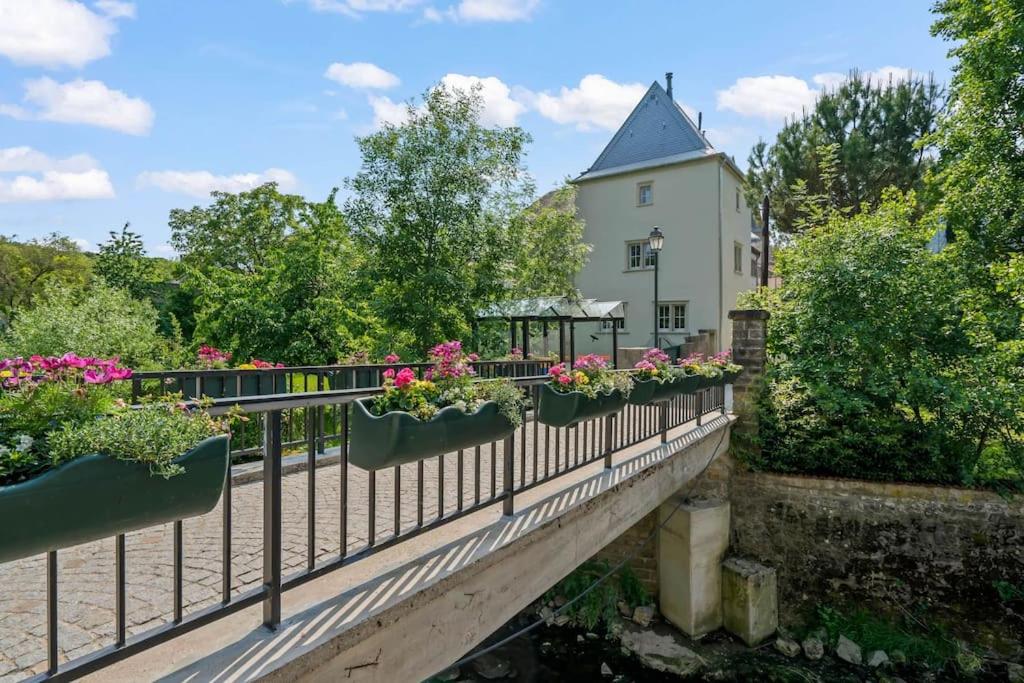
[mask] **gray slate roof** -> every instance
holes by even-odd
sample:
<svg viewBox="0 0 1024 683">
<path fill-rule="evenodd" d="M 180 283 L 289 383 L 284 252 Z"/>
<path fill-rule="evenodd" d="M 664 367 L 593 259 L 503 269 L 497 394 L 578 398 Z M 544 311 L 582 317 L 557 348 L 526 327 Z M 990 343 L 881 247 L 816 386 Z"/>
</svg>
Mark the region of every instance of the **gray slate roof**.
<svg viewBox="0 0 1024 683">
<path fill-rule="evenodd" d="M 671 99 L 656 80 L 651 86 L 595 162 L 579 179 L 585 179 L 593 175 L 605 175 L 608 171 L 622 167 L 641 166 L 654 160 L 672 158 L 684 159 L 714 153 L 713 149 L 679 105 Z"/>
</svg>

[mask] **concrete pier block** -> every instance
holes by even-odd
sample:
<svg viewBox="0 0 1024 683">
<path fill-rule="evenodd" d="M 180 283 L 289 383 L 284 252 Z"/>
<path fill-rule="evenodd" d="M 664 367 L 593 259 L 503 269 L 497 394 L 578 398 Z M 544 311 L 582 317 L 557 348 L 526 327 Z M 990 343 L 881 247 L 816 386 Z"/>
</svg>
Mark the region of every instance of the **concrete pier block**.
<svg viewBox="0 0 1024 683">
<path fill-rule="evenodd" d="M 740 638 L 749 646 L 755 646 L 776 632 L 778 625 L 777 579 L 774 569 L 749 560 L 731 558 L 722 563 L 722 599 L 724 626 L 726 630 Z"/>
<path fill-rule="evenodd" d="M 722 627 L 721 564 L 729 543 L 730 507 L 729 502 L 716 500 L 686 502 L 672 515 L 679 502 L 678 498 L 671 498 L 659 507 L 659 522 L 663 523 L 658 539 L 659 607 L 665 618 L 691 637 L 698 637 Z"/>
</svg>

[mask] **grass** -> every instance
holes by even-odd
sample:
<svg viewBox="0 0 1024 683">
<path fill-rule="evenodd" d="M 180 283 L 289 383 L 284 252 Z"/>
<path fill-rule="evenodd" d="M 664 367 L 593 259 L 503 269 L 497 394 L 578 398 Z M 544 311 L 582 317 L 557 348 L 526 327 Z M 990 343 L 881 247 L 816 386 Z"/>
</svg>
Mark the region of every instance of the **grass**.
<svg viewBox="0 0 1024 683">
<path fill-rule="evenodd" d="M 593 630 L 603 622 L 606 626 L 618 618 L 618 605 L 620 601 L 629 605 L 630 609 L 650 603 L 650 596 L 628 565 L 621 569 L 575 603 L 566 612 L 573 622 L 589 630 Z M 543 602 L 549 602 L 560 596 L 570 601 L 580 595 L 611 569 L 611 565 L 605 560 L 591 560 L 584 563 L 544 595 Z"/>
<path fill-rule="evenodd" d="M 830 606 L 819 606 L 817 614 L 819 623 L 826 629 L 830 642 L 833 647 L 841 634 L 858 644 L 865 655 L 872 650 L 883 650 L 891 657 L 893 652 L 901 651 L 909 662 L 924 664 L 930 668 L 939 669 L 953 663 L 962 669 L 970 665 L 962 661 L 965 655 L 962 646 L 939 625 L 927 622 L 924 618 L 906 612 L 900 617 L 888 618 L 876 612 L 863 609 L 843 610 Z"/>
</svg>

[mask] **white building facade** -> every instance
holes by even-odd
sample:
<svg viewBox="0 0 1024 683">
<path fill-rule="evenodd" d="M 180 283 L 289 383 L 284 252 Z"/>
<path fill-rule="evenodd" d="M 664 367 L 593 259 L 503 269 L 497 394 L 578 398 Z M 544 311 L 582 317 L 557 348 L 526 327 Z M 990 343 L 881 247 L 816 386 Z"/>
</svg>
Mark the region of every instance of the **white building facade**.
<svg viewBox="0 0 1024 683">
<path fill-rule="evenodd" d="M 671 95 L 670 75 L 667 90 L 655 81 L 591 168 L 576 179 L 578 213 L 585 222 L 584 241 L 594 246 L 589 261 L 575 280 L 583 297 L 625 302 L 625 319 L 617 333 L 621 347 L 682 346 L 703 331 L 712 331 L 712 351 L 731 347 L 731 326 L 727 317 L 740 292 L 751 288 L 751 212 L 742 195 L 743 176 L 729 156 L 715 150 Z M 577 353 L 594 352 L 607 353 L 610 348 L 611 322 L 577 326 Z M 664 233 L 664 246 L 658 257 L 658 305 L 655 311 L 653 257 L 648 248 L 648 236 L 655 225 Z M 657 341 L 654 326 L 656 316 L 658 321 Z"/>
</svg>

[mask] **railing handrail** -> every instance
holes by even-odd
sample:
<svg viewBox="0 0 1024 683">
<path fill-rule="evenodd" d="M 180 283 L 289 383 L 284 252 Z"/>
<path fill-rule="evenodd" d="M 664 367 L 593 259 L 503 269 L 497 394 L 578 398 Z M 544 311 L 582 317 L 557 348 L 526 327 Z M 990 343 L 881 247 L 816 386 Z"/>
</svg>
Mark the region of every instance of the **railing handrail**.
<svg viewBox="0 0 1024 683">
<path fill-rule="evenodd" d="M 142 380 L 171 378 L 212 377 L 242 373 L 263 373 L 286 374 L 294 372 L 305 372 L 309 373 L 345 371 L 378 370 L 403 367 L 424 368 L 432 367 L 432 363 L 427 361 L 407 362 L 400 361 L 395 363 L 355 364 L 341 364 L 253 368 L 186 369 L 178 369 L 139 371 L 133 373 L 133 378 Z M 537 359 L 504 360 L 498 359 L 473 361 L 472 366 L 487 366 L 508 365 L 517 366 L 533 364 L 554 363 L 550 358 Z"/>
<path fill-rule="evenodd" d="M 317 407 L 352 403 L 357 400 L 382 393 L 384 387 L 369 387 L 364 388 L 258 395 L 213 399 L 208 402 L 207 412 L 216 417 L 238 409 L 245 413 L 257 413 L 298 408 Z M 507 379 L 520 387 L 527 387 L 547 382 L 550 378 L 544 374 L 525 377 L 484 379 L 476 380 L 482 382 L 489 382 Z"/>
</svg>

